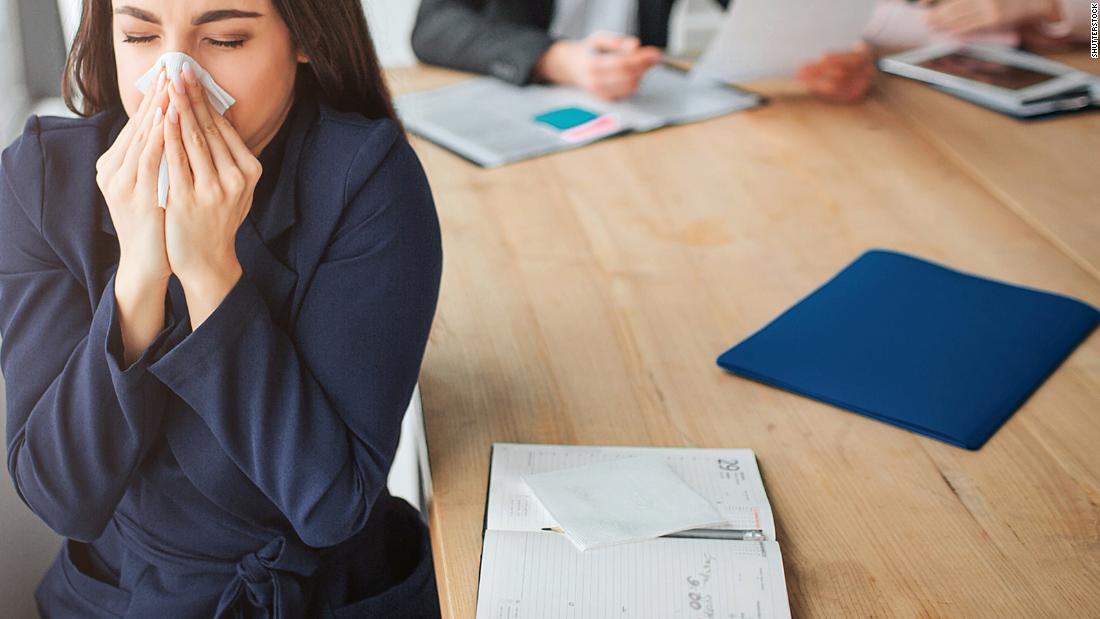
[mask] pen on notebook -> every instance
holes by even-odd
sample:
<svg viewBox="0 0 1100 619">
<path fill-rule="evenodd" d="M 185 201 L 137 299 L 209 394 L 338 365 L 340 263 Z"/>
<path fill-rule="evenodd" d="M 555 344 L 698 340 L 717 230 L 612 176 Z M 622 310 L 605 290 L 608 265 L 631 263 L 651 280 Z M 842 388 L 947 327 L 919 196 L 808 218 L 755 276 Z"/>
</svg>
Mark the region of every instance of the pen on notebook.
<svg viewBox="0 0 1100 619">
<path fill-rule="evenodd" d="M 719 537 L 743 541 L 764 541 L 765 537 L 762 531 L 758 530 L 713 529 L 707 532 L 713 534 L 706 537 Z M 686 532 L 663 535 L 662 537 L 674 538 L 703 538 L 703 535 L 694 534 Z M 541 530 L 551 532 L 565 534 L 564 530 L 559 527 L 542 527 Z"/>
<path fill-rule="evenodd" d="M 597 43 L 589 42 L 587 47 L 589 54 L 594 55 L 622 54 L 628 51 L 623 45 L 616 46 L 608 46 L 604 43 Z M 630 51 L 634 51 L 641 47 L 640 41 L 635 45 L 631 46 Z"/>
<path fill-rule="evenodd" d="M 604 55 L 621 54 L 624 52 L 620 49 L 615 49 L 600 47 L 591 46 L 587 48 L 590 55 Z"/>
<path fill-rule="evenodd" d="M 762 531 L 758 530 L 707 529 L 706 534 L 685 531 L 666 535 L 662 537 L 679 538 L 723 539 L 729 539 L 739 541 L 765 541 L 765 537 Z"/>
<path fill-rule="evenodd" d="M 684 66 L 685 63 L 683 58 L 675 57 L 662 53 L 658 64 L 668 65 L 685 71 Z M 588 53 L 592 55 L 609 55 L 614 54 L 616 55 L 625 53 L 620 49 L 601 48 L 592 46 L 588 48 Z"/>
</svg>

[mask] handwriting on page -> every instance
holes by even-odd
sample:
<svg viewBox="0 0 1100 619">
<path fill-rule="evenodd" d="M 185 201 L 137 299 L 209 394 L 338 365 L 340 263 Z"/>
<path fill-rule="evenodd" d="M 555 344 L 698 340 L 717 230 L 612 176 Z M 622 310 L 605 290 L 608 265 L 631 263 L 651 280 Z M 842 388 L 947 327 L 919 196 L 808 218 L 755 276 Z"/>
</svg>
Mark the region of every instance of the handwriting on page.
<svg viewBox="0 0 1100 619">
<path fill-rule="evenodd" d="M 529 495 L 516 495 L 509 497 L 507 512 L 509 517 L 519 519 L 525 519 L 529 517 L 532 499 L 534 498 Z"/>
<path fill-rule="evenodd" d="M 687 577 L 687 582 L 690 587 L 688 594 L 688 604 L 691 610 L 701 612 L 703 616 L 710 618 L 714 617 L 714 610 L 713 597 L 709 590 L 709 586 L 715 560 L 714 556 L 708 553 L 704 553 L 702 566 L 697 574 Z"/>
<path fill-rule="evenodd" d="M 478 601 L 479 619 L 550 619 L 560 617 L 579 619 L 629 618 L 634 619 L 758 619 L 786 617 L 781 561 L 777 543 L 695 539 L 660 539 L 579 553 L 563 535 L 547 532 L 488 531 L 485 536 Z"/>
</svg>

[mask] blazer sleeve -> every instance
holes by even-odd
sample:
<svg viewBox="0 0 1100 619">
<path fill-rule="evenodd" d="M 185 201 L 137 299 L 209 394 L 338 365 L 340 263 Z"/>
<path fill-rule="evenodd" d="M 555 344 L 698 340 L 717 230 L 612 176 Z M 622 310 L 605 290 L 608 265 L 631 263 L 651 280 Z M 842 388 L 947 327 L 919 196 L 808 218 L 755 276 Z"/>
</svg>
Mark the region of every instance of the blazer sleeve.
<svg viewBox="0 0 1100 619">
<path fill-rule="evenodd" d="M 399 438 L 401 422 L 415 386 L 437 300 L 442 256 L 438 223 L 429 187 L 416 155 L 390 122 L 362 146 L 345 184 L 345 211 L 309 285 L 290 333 L 274 321 L 255 284 L 244 274 L 206 321 L 152 366 L 151 370 L 198 413 L 229 457 L 286 516 L 300 538 L 310 546 L 323 547 L 339 544 L 363 528 L 386 481 Z"/>
<path fill-rule="evenodd" d="M 483 10 L 484 0 L 423 0 L 420 6 L 412 35 L 412 47 L 417 57 L 423 62 L 455 69 L 489 75 L 514 84 L 522 85 L 530 82 L 536 63 L 555 40 L 544 29 L 486 15 Z"/>
<path fill-rule="evenodd" d="M 147 372 L 148 364 L 183 333 L 172 319 L 135 363 L 122 368 L 122 349 L 112 276 L 100 295 L 90 294 L 81 278 L 68 269 L 53 248 L 41 225 L 45 196 L 44 160 L 37 117 L 30 118 L 22 135 L 3 153 L 0 168 L 0 363 L 6 381 L 8 469 L 20 498 L 51 528 L 63 536 L 85 541 L 96 539 L 112 516 L 157 431 L 168 390 Z"/>
</svg>

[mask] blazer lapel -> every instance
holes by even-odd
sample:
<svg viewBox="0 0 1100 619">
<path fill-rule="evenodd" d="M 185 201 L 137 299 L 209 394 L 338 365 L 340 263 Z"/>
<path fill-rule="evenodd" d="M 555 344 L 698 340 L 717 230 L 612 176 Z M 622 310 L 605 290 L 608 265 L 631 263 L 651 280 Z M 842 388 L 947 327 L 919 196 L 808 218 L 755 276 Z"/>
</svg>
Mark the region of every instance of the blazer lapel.
<svg viewBox="0 0 1100 619">
<path fill-rule="evenodd" d="M 98 201 L 99 215 L 99 229 L 113 237 L 117 237 L 117 233 L 115 229 L 107 206 L 104 200 L 100 194 Z"/>
<path fill-rule="evenodd" d="M 305 141 L 310 128 L 318 112 L 318 104 L 312 97 L 302 96 L 293 106 L 285 122 L 289 124 L 282 160 L 277 170 L 265 170 L 264 174 L 278 174 L 275 186 L 268 200 L 263 204 L 255 205 L 248 215 L 263 242 L 269 242 L 293 226 L 297 220 L 296 198 L 299 185 L 298 181 Z"/>
<path fill-rule="evenodd" d="M 97 198 L 96 202 L 98 211 L 99 225 L 100 230 L 114 237 L 117 237 L 117 233 L 112 221 L 108 207 L 102 194 L 95 180 L 95 174 L 93 174 L 92 188 Z M 105 152 L 113 145 L 128 119 L 126 115 L 124 113 L 118 114 L 111 124 L 105 138 L 105 142 L 99 150 L 100 155 Z"/>
<path fill-rule="evenodd" d="M 272 241 L 297 224 L 297 195 L 299 188 L 298 178 L 307 134 L 318 111 L 317 102 L 311 97 L 302 97 L 294 105 L 285 122 L 290 123 L 281 163 L 277 169 L 264 172 L 278 174 L 274 188 L 268 200 L 261 204 L 255 204 L 239 230 L 236 241 L 238 257 L 245 272 L 257 285 L 274 318 L 285 326 L 291 313 L 288 302 L 298 280 L 298 273 L 280 260 L 271 250 Z"/>
<path fill-rule="evenodd" d="M 288 314 L 289 310 L 287 303 L 298 279 L 297 273 L 281 262 L 271 251 L 264 241 L 254 222 L 247 217 L 238 232 L 236 239 L 237 256 L 244 272 L 257 286 L 273 317 L 278 322 L 282 322 Z"/>
</svg>

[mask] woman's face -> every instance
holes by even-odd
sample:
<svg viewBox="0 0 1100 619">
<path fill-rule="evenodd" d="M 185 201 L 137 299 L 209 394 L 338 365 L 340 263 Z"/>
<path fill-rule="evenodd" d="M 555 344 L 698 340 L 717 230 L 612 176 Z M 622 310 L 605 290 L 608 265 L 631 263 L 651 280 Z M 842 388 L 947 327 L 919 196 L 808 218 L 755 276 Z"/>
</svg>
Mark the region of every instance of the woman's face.
<svg viewBox="0 0 1100 619">
<path fill-rule="evenodd" d="M 237 102 L 224 114 L 254 153 L 258 153 L 278 131 L 292 103 L 297 63 L 309 61 L 293 43 L 289 30 L 270 0 L 113 0 L 113 36 L 120 95 L 127 114 L 131 115 L 138 109 L 143 95 L 133 84 L 167 51 L 183 52 L 194 58 Z"/>
</svg>

